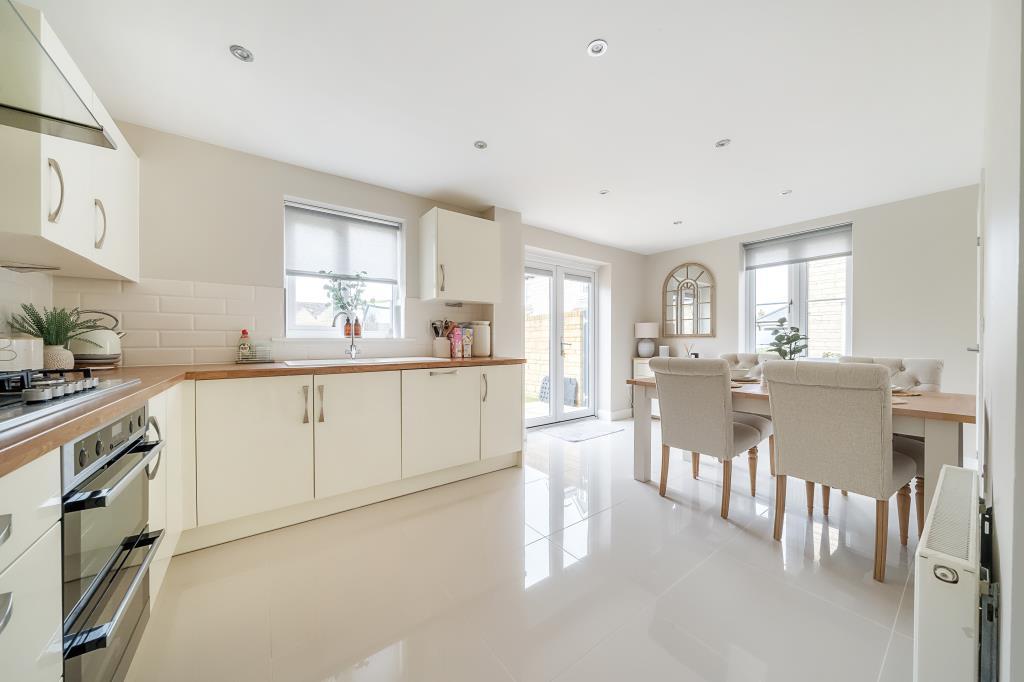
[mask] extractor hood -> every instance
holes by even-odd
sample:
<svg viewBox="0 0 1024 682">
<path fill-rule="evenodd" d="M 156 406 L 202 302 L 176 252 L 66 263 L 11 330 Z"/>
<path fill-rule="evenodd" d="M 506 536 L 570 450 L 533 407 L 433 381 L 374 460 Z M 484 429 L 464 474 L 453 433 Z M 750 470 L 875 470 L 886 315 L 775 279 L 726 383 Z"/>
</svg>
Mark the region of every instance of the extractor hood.
<svg viewBox="0 0 1024 682">
<path fill-rule="evenodd" d="M 34 33 L 10 0 L 0 0 L 0 97 L 0 124 L 113 149 L 115 145 L 46 51 Z"/>
</svg>

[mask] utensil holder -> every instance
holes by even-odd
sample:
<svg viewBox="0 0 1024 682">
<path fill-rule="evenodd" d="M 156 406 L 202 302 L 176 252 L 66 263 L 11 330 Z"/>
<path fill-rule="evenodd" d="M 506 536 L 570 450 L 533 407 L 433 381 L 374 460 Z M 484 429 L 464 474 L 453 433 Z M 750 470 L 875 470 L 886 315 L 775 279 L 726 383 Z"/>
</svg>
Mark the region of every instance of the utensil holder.
<svg viewBox="0 0 1024 682">
<path fill-rule="evenodd" d="M 433 346 L 432 353 L 433 357 L 444 358 L 451 358 L 451 346 L 450 341 L 447 337 L 433 338 Z"/>
</svg>

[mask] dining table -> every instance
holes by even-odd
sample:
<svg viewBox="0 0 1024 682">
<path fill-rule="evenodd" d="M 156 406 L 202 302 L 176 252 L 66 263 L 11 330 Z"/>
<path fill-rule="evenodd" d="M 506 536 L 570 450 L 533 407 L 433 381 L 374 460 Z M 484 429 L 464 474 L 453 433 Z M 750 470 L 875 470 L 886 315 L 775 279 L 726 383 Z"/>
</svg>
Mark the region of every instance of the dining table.
<svg viewBox="0 0 1024 682">
<path fill-rule="evenodd" d="M 948 464 L 959 466 L 963 464 L 963 425 L 976 423 L 976 397 L 971 394 L 936 392 L 922 392 L 916 395 L 894 395 L 892 408 L 893 416 L 893 433 L 924 438 L 924 461 L 925 509 L 929 508 L 942 465 Z M 643 482 L 651 481 L 652 430 L 651 401 L 658 397 L 655 378 L 637 378 L 626 380 L 634 389 L 633 413 L 634 419 L 634 479 Z M 768 388 L 756 383 L 734 384 L 731 391 L 734 411 L 771 416 Z"/>
</svg>

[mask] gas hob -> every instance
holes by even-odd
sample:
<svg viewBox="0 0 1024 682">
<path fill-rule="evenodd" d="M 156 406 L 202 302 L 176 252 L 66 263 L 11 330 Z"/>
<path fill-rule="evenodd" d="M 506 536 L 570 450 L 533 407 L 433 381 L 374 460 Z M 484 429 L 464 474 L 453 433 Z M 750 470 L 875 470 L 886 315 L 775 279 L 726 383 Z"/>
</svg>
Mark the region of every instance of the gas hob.
<svg viewBox="0 0 1024 682">
<path fill-rule="evenodd" d="M 91 369 L 79 370 L 29 370 L 14 372 L 0 373 L 0 432 L 19 426 L 40 418 L 49 416 L 139 383 L 140 379 L 124 379 L 118 378 L 102 379 L 92 376 Z"/>
</svg>

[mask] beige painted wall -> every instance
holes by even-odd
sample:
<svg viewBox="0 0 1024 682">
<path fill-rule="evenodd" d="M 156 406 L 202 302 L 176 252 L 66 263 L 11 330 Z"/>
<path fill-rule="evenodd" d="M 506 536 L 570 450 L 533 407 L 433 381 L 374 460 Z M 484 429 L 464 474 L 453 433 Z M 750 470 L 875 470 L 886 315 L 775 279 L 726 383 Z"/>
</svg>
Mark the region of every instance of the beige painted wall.
<svg viewBox="0 0 1024 682">
<path fill-rule="evenodd" d="M 709 267 L 717 280 L 716 337 L 708 339 L 688 339 L 702 355 L 710 357 L 745 349 L 743 257 L 742 242 L 847 222 L 853 222 L 853 353 L 863 355 L 944 358 L 946 365 L 942 386 L 949 391 L 974 392 L 977 355 L 964 350 L 976 341 L 976 266 L 977 186 L 971 186 L 723 239 L 650 256 L 647 266 L 644 312 L 652 320 L 659 320 L 660 290 L 667 273 L 685 261 L 697 261 Z M 684 339 L 664 340 L 677 355 Z"/>
</svg>

